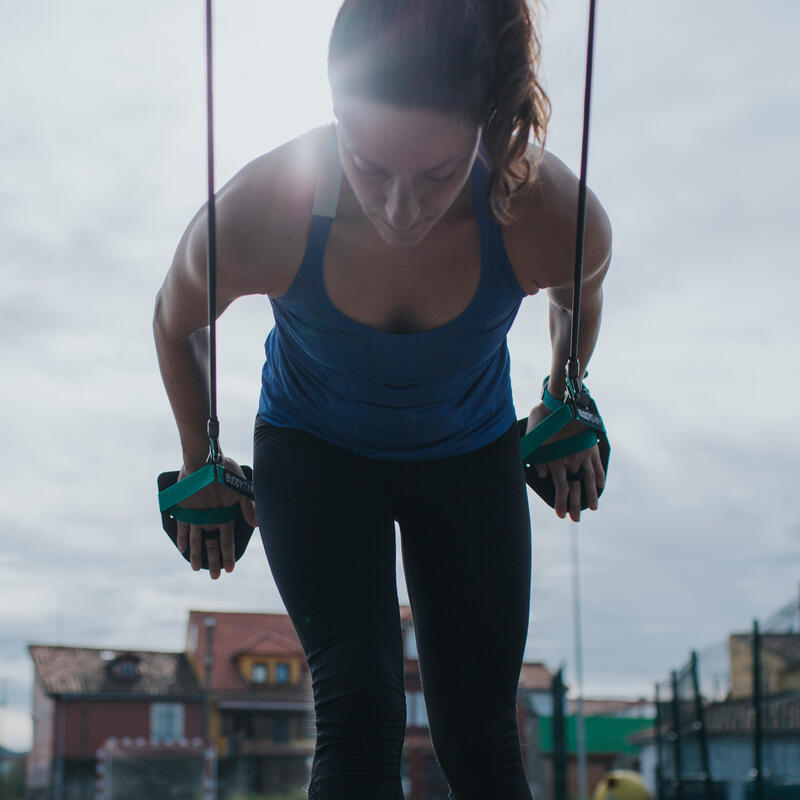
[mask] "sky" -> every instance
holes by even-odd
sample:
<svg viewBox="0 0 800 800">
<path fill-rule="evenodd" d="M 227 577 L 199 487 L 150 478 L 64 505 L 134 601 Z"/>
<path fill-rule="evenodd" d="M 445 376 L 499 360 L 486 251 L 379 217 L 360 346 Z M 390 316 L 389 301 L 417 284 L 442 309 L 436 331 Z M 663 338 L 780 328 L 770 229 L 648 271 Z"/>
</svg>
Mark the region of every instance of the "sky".
<svg viewBox="0 0 800 800">
<path fill-rule="evenodd" d="M 598 510 L 570 524 L 530 494 L 533 529 L 533 582 L 526 659 L 564 668 L 574 691 L 571 536 L 578 542 L 586 696 L 641 696 L 687 659 L 690 649 L 710 646 L 796 598 L 800 576 L 800 511 L 796 505 L 798 468 L 798 325 L 797 186 L 800 182 L 800 58 L 796 44 L 800 7 L 794 0 L 770 0 L 757 6 L 695 0 L 600 0 L 588 181 L 607 210 L 614 230 L 614 257 L 605 285 L 604 320 L 587 382 L 604 416 L 612 446 L 608 483 Z M 124 3 L 0 0 L 0 301 L 2 441 L 5 449 L 0 484 L 0 700 L 0 745 L 21 750 L 30 747 L 33 672 L 28 643 L 181 651 L 189 609 L 284 612 L 257 533 L 234 572 L 215 582 L 189 568 L 161 531 L 154 477 L 180 464 L 177 430 L 159 377 L 151 331 L 153 302 L 184 228 L 205 198 L 203 3 L 185 1 Z M 326 43 L 339 2 L 283 3 L 242 0 L 218 5 L 216 13 L 216 163 L 218 187 L 256 156 L 332 118 L 325 72 Z M 262 297 L 238 299 L 219 321 L 219 398 L 223 448 L 241 463 L 252 463 L 252 426 L 257 407 L 264 338 L 273 323 L 267 300 Z M 554 106 L 547 146 L 576 172 L 579 165 L 587 5 L 584 1 L 552 1 L 543 22 L 543 79 Z M 526 299 L 509 338 L 517 416 L 527 415 L 550 363 L 544 295 Z M 408 603 L 398 539 L 397 570 L 399 601 Z"/>
</svg>

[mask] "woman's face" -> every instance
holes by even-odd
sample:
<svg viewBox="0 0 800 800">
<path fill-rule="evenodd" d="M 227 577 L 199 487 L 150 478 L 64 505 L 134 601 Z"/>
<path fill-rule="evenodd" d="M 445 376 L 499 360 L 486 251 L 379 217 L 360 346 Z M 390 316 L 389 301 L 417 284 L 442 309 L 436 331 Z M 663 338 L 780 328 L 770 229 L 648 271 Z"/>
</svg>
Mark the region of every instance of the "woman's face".
<svg viewBox="0 0 800 800">
<path fill-rule="evenodd" d="M 419 243 L 451 207 L 469 178 L 480 140 L 480 127 L 456 115 L 421 109 L 405 109 L 360 98 L 349 97 L 336 104 L 339 151 L 343 170 L 364 213 L 371 221 L 384 241 L 396 247 L 409 247 Z"/>
</svg>

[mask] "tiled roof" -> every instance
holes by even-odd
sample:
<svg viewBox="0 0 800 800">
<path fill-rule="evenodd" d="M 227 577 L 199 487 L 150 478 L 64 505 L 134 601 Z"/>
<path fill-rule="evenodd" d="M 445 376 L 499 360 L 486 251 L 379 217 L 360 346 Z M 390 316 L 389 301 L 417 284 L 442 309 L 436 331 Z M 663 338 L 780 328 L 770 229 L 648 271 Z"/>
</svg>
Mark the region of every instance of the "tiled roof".
<svg viewBox="0 0 800 800">
<path fill-rule="evenodd" d="M 710 704 L 704 708 L 704 720 L 708 735 L 753 735 L 755 722 L 752 698 L 738 698 Z M 762 719 L 764 733 L 773 735 L 788 734 L 800 737 L 800 692 L 791 692 L 764 699 Z M 642 743 L 653 740 L 655 736 L 655 728 L 630 736 L 630 742 Z M 662 735 L 666 735 L 671 727 L 666 723 L 662 728 Z"/>
<path fill-rule="evenodd" d="M 636 700 L 614 699 L 590 699 L 584 698 L 583 703 L 583 712 L 585 716 L 596 716 L 615 715 L 621 712 L 627 712 L 639 707 L 648 707 L 652 705 L 652 701 L 647 700 L 643 698 Z M 569 714 L 577 713 L 578 702 L 572 699 L 568 701 Z"/>
<path fill-rule="evenodd" d="M 296 636 L 292 639 L 274 631 L 263 631 L 253 635 L 239 650 L 233 653 L 233 657 L 242 655 L 255 656 L 297 655 L 298 641 Z"/>
<path fill-rule="evenodd" d="M 528 662 L 523 664 L 518 685 L 520 689 L 539 690 L 550 690 L 554 676 L 541 662 Z"/>
<path fill-rule="evenodd" d="M 236 657 L 242 653 L 264 655 L 282 655 L 300 658 L 304 673 L 308 672 L 304 652 L 288 614 L 200 611 L 190 611 L 187 632 L 187 653 L 191 644 L 191 631 L 193 624 L 198 630 L 196 656 L 198 665 L 202 670 L 205 653 L 205 640 L 204 619 L 211 616 L 215 621 L 213 639 L 214 658 L 211 684 L 214 692 L 238 691 L 247 692 L 247 697 L 254 698 L 254 689 L 241 675 L 235 662 Z M 278 691 L 283 695 L 293 688 L 289 685 L 283 685 Z M 259 687 L 259 695 L 267 687 Z"/>
<path fill-rule="evenodd" d="M 45 691 L 52 695 L 109 695 L 139 697 L 202 696 L 202 692 L 184 655 L 179 653 L 143 651 L 114 651 L 109 649 L 35 645 L 29 645 L 28 649 L 34 662 L 36 672 Z M 114 657 L 129 656 L 136 664 L 136 677 L 128 678 L 115 676 L 110 668 Z"/>
<path fill-rule="evenodd" d="M 755 717 L 752 711 L 753 707 L 750 697 L 710 705 L 705 711 L 705 722 L 709 734 L 746 734 L 754 732 Z M 765 699 L 762 709 L 762 722 L 765 733 L 785 733 L 790 732 L 800 736 L 800 692 L 794 692 Z"/>
</svg>

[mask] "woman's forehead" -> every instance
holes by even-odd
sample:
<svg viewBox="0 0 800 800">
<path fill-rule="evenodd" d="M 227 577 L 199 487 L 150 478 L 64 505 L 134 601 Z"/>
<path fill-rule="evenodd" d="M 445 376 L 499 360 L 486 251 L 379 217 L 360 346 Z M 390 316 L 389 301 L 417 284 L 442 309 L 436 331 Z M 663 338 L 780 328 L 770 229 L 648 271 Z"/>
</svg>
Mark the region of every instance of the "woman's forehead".
<svg viewBox="0 0 800 800">
<path fill-rule="evenodd" d="M 351 153 L 375 166 L 392 171 L 434 171 L 458 160 L 475 154 L 480 132 L 479 126 L 453 114 L 424 109 L 407 109 L 353 97 L 338 104 L 336 110 L 339 121 L 339 136 L 345 148 Z"/>
</svg>

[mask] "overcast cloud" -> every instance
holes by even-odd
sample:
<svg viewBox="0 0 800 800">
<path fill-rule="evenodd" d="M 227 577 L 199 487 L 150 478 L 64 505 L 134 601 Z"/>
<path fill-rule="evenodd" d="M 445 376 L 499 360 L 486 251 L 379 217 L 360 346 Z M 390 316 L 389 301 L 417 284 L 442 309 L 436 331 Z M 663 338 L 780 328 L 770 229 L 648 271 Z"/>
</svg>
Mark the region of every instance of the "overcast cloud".
<svg viewBox="0 0 800 800">
<path fill-rule="evenodd" d="M 798 508 L 798 264 L 796 234 L 800 105 L 799 4 L 777 0 L 745 8 L 722 0 L 660 2 L 600 2 L 589 182 L 609 211 L 615 235 L 602 332 L 588 381 L 604 415 L 612 442 L 612 472 L 598 512 L 586 514 L 579 527 L 587 693 L 626 695 L 645 693 L 694 647 L 703 647 L 782 605 L 797 591 L 800 561 Z M 188 609 L 284 611 L 257 536 L 234 573 L 214 582 L 190 570 L 159 529 L 154 476 L 179 464 L 177 431 L 158 374 L 150 327 L 153 301 L 178 240 L 205 193 L 203 5 L 196 2 L 0 2 L 0 227 L 3 453 L 0 487 L 0 681 L 8 679 L 9 705 L 0 724 L 0 744 L 21 749 L 30 746 L 32 665 L 25 649 L 28 642 L 181 650 Z M 217 8 L 217 185 L 256 156 L 332 117 L 324 71 L 326 43 L 338 0 L 293 4 L 242 1 Z M 555 668 L 564 661 L 572 682 L 570 526 L 531 495 L 534 531 L 531 621 L 526 656 Z M 272 323 L 267 301 L 252 297 L 235 303 L 220 324 L 220 407 L 225 451 L 250 464 L 264 338 Z M 555 107 L 548 146 L 575 170 L 579 162 L 586 3 L 554 1 L 544 28 L 545 80 Z M 549 353 L 545 297 L 527 298 L 510 337 L 517 411 L 522 417 L 536 400 Z M 398 593 L 407 603 L 398 543 Z"/>
</svg>

